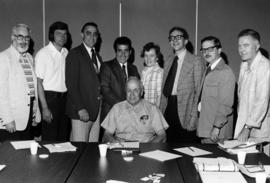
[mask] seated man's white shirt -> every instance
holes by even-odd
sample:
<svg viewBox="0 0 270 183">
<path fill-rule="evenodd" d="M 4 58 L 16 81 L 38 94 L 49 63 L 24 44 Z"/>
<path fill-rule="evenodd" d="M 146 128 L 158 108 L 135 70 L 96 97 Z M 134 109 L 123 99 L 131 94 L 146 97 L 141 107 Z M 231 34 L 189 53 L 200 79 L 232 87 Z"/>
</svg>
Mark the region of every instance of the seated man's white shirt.
<svg viewBox="0 0 270 183">
<path fill-rule="evenodd" d="M 62 48 L 60 53 L 56 48 L 51 41 L 50 43 L 39 51 L 38 52 L 35 58 L 35 68 L 37 77 L 43 79 L 43 84 L 44 90 L 51 91 L 62 92 L 66 92 L 67 90 L 65 82 L 65 60 L 68 53 L 68 51 L 66 48 Z"/>
<path fill-rule="evenodd" d="M 134 106 L 130 105 L 127 101 L 125 101 L 115 104 L 101 125 L 105 130 L 119 138 L 129 141 L 149 142 L 156 136 L 154 135 L 159 135 L 166 132 L 164 131 L 169 127 L 161 112 L 156 106 L 142 99 L 138 104 Z"/>
</svg>

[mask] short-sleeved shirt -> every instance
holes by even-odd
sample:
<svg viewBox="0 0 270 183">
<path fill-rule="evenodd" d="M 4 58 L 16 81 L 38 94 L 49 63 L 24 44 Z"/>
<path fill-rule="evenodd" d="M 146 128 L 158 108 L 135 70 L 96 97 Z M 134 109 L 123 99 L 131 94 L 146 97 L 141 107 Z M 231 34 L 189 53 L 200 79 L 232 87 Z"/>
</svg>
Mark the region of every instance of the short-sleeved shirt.
<svg viewBox="0 0 270 183">
<path fill-rule="evenodd" d="M 67 91 L 66 85 L 65 82 L 65 60 L 68 53 L 68 51 L 66 48 L 62 48 L 60 53 L 56 48 L 51 41 L 50 43 L 39 51 L 38 52 L 35 58 L 35 68 L 37 77 L 43 79 L 43 84 L 44 90 L 50 91 L 63 92 Z"/>
<path fill-rule="evenodd" d="M 129 141 L 149 142 L 156 136 L 154 135 L 159 135 L 163 133 L 169 127 L 161 112 L 156 106 L 142 99 L 138 104 L 134 106 L 130 105 L 127 101 L 125 101 L 115 104 L 101 125 L 105 130 L 119 138 Z"/>
</svg>

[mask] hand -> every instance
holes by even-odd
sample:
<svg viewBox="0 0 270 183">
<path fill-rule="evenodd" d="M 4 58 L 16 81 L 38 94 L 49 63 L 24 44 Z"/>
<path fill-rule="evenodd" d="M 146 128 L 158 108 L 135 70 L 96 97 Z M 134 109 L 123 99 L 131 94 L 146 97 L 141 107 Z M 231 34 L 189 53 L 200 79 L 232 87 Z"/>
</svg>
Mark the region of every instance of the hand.
<svg viewBox="0 0 270 183">
<path fill-rule="evenodd" d="M 81 109 L 80 111 L 79 109 L 78 115 L 79 113 L 79 117 L 81 121 L 88 122 L 89 120 L 89 115 L 86 109 Z"/>
<path fill-rule="evenodd" d="M 219 128 L 213 127 L 211 133 L 210 139 L 214 142 L 217 142 L 219 140 L 218 136 L 219 138 L 220 129 Z"/>
<path fill-rule="evenodd" d="M 51 122 L 53 118 L 51 111 L 47 108 L 46 108 L 42 110 L 42 114 L 43 120 L 47 122 L 47 123 L 51 123 Z"/>
<path fill-rule="evenodd" d="M 6 124 L 6 130 L 11 133 L 17 132 L 16 131 L 16 126 L 15 121 L 11 121 L 11 122 Z"/>
<path fill-rule="evenodd" d="M 198 119 L 199 118 L 195 117 L 192 116 L 190 120 L 190 122 L 187 128 L 187 131 L 192 131 L 196 130 L 197 126 Z"/>
<path fill-rule="evenodd" d="M 248 140 L 250 133 L 250 129 L 247 128 L 243 128 L 237 138 L 239 141 L 244 142 L 248 141 Z"/>
</svg>

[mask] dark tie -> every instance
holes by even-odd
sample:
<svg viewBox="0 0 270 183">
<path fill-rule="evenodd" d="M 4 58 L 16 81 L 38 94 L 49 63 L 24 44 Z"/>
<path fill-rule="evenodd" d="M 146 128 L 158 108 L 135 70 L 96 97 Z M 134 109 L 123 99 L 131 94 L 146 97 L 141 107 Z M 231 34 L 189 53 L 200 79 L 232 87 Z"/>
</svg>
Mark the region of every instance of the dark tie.
<svg viewBox="0 0 270 183">
<path fill-rule="evenodd" d="M 91 49 L 92 55 L 92 60 L 96 66 L 97 67 L 98 67 L 97 62 L 96 54 L 94 49 L 93 48 Z"/>
<path fill-rule="evenodd" d="M 124 75 L 125 81 L 127 79 L 126 68 L 125 70 L 125 65 L 123 63 L 122 68 L 122 70 Z"/>
<path fill-rule="evenodd" d="M 173 59 L 173 63 L 171 67 L 165 82 L 163 90 L 163 94 L 167 97 L 169 97 L 171 95 L 174 83 L 177 70 L 178 64 L 178 56 L 175 56 L 174 61 Z"/>
<path fill-rule="evenodd" d="M 202 85 L 203 87 L 204 82 L 206 77 L 211 70 L 211 66 L 209 65 L 206 70 L 205 74 L 204 79 L 202 82 L 203 82 Z M 201 97 L 203 88 L 202 86 L 198 100 L 198 105 L 201 101 Z"/>
</svg>

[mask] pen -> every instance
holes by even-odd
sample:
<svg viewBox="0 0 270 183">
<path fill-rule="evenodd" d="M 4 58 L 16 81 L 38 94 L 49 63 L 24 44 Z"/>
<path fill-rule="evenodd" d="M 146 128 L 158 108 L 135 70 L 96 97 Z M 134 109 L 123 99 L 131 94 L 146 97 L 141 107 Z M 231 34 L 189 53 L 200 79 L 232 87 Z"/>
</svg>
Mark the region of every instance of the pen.
<svg viewBox="0 0 270 183">
<path fill-rule="evenodd" d="M 196 152 L 191 148 L 193 147 L 188 147 L 192 152 Z"/>
<path fill-rule="evenodd" d="M 265 170 L 263 164 L 259 161 L 258 163 L 260 168 L 263 170 Z"/>
</svg>

